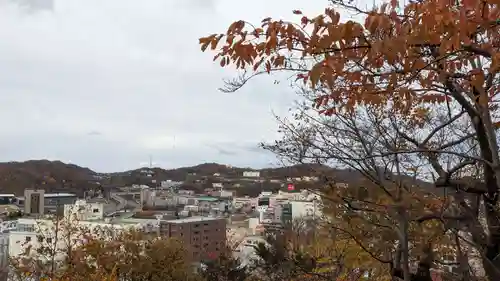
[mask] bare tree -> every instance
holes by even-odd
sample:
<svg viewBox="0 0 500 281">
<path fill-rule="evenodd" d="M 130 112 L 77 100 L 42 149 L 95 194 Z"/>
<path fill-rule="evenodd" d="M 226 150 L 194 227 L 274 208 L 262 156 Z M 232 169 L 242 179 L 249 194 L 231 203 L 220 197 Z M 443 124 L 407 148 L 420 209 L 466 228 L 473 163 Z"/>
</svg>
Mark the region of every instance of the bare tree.
<svg viewBox="0 0 500 281">
<path fill-rule="evenodd" d="M 431 280 L 431 267 L 443 267 L 442 256 L 449 256 L 443 245 L 456 252 L 459 242 L 465 243 L 464 239 L 457 241 L 451 238 L 464 236 L 460 231 L 465 227 L 480 228 L 477 198 L 472 192 L 482 185 L 481 181 L 472 181 L 481 171 L 481 161 L 470 123 L 464 117 L 464 111 L 457 109 L 453 110 L 448 106 L 436 106 L 434 113 L 428 113 L 424 119 L 417 118 L 413 120 L 398 118 L 398 113 L 389 106 L 359 106 L 353 111 L 338 112 L 332 116 L 321 115 L 308 106 L 308 100 L 314 98 L 315 94 L 303 89 L 300 93 L 307 101 L 299 105 L 293 120 L 279 119 L 283 139 L 263 146 L 279 155 L 287 163 L 321 164 L 350 169 L 358 176 L 349 187 L 340 186 L 332 175 L 322 175 L 327 190 L 323 190 L 324 197 L 331 203 L 326 206 L 332 209 L 330 213 L 338 216 L 346 224 L 331 226 L 347 233 L 378 260 L 393 267 L 393 275 L 406 280 Z M 475 201 L 475 210 L 467 213 L 470 217 L 465 216 L 463 208 L 471 209 Z M 469 270 L 463 270 L 463 275 L 471 276 Z M 468 262 L 461 267 L 470 269 Z M 417 270 L 411 270 L 415 264 Z"/>
</svg>

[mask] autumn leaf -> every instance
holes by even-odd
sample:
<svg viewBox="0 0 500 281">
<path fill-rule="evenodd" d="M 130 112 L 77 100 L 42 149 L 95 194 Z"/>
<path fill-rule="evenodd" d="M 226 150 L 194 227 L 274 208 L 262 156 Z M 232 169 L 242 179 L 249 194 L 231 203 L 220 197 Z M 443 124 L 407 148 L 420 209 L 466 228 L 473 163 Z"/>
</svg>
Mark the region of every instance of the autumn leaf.
<svg viewBox="0 0 500 281">
<path fill-rule="evenodd" d="M 221 66 L 233 64 L 238 68 L 258 72 L 257 62 L 263 61 L 267 74 L 278 70 L 292 72 L 298 80 L 307 77 L 305 81 L 315 88 L 334 89 L 343 95 L 337 99 L 345 102 L 345 108 L 354 108 L 353 105 L 378 104 L 382 101 L 392 102 L 397 100 L 395 109 L 411 119 L 413 107 L 404 105 L 406 100 L 439 103 L 454 101 L 465 102 L 454 95 L 439 96 L 435 94 L 447 83 L 445 79 L 451 79 L 456 86 L 466 89 L 473 87 L 478 91 L 499 92 L 500 86 L 496 84 L 485 90 L 487 72 L 494 73 L 500 68 L 498 47 L 500 43 L 496 36 L 500 31 L 500 24 L 492 25 L 490 20 L 500 18 L 500 9 L 490 1 L 468 0 L 459 8 L 450 9 L 446 0 L 425 0 L 417 3 L 411 2 L 400 8 L 398 0 L 392 0 L 371 11 L 366 11 L 363 23 L 352 21 L 341 22 L 339 13 L 331 8 L 326 8 L 323 14 L 308 16 L 304 14 L 298 24 L 268 17 L 262 20 L 262 27 L 256 28 L 242 20 L 234 22 L 227 30 L 224 41 L 214 34 L 200 39 L 199 44 L 204 52 L 210 44 L 212 50 L 220 53 Z M 289 61 L 301 62 L 298 68 L 273 61 L 278 53 Z M 328 61 L 328 67 L 319 67 L 311 62 L 323 61 L 325 57 L 335 57 L 333 61 Z M 401 87 L 412 84 L 420 88 L 411 95 Z M 484 71 L 478 56 L 493 62 Z M 478 40 L 470 41 L 478 34 L 488 42 L 497 42 L 497 44 L 485 44 Z M 302 15 L 302 10 L 292 10 L 293 15 Z M 464 49 L 460 56 L 451 56 L 460 49 Z M 214 49 L 220 42 L 224 42 L 219 51 Z M 421 42 L 429 42 L 434 45 L 432 49 Z M 345 5 L 344 9 L 353 10 L 352 6 Z M 245 38 L 234 44 L 235 38 Z M 357 94 L 353 95 L 352 88 L 357 88 Z M 307 76 L 301 76 L 304 70 L 308 71 Z M 364 69 L 360 80 L 359 69 Z M 473 74 L 478 69 L 483 75 Z M 364 83 L 365 87 L 359 87 L 358 83 Z M 356 64 L 358 69 L 351 67 Z"/>
</svg>

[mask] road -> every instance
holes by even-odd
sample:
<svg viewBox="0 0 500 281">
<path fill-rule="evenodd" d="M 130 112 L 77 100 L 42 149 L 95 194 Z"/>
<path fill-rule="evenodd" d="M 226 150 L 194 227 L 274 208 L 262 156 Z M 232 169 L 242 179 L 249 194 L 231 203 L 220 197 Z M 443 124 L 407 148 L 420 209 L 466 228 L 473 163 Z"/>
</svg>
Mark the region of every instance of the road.
<svg viewBox="0 0 500 281">
<path fill-rule="evenodd" d="M 110 192 L 110 198 L 118 202 L 118 204 L 116 208 L 116 210 L 122 210 L 129 206 L 133 208 L 140 208 L 140 204 L 139 204 L 134 200 L 128 200 L 122 197 L 121 195 L 135 195 L 135 193 L 119 192 Z M 139 194 L 141 193 L 136 193 Z"/>
</svg>

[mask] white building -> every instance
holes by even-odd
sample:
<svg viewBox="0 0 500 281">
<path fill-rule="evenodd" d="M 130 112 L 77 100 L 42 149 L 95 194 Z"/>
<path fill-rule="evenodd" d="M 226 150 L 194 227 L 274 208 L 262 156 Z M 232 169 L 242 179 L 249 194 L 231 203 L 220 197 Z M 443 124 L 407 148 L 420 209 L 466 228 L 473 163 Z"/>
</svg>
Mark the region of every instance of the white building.
<svg viewBox="0 0 500 281">
<path fill-rule="evenodd" d="M 142 229 L 145 222 L 136 220 L 130 221 L 123 219 L 112 220 L 103 217 L 103 204 L 99 203 L 89 203 L 84 200 L 79 200 L 73 205 L 64 205 L 64 217 L 58 220 L 47 218 L 43 219 L 23 218 L 18 219 L 16 225 L 10 225 L 10 229 L 8 241 L 8 251 L 10 256 L 17 256 L 24 253 L 26 247 L 31 247 L 31 253 L 36 254 L 35 250 L 43 246 L 47 246 L 52 245 L 62 252 L 70 246 L 74 247 L 83 242 L 86 235 L 89 235 L 103 239 L 111 239 L 117 234 L 124 230 L 131 229 Z"/>
<path fill-rule="evenodd" d="M 37 256 L 36 250 L 43 246 L 50 247 L 55 247 L 61 254 L 56 256 L 56 258 L 63 258 L 62 252 L 69 247 L 75 247 L 84 242 L 84 235 L 91 234 L 105 239 L 110 238 L 114 235 L 127 228 L 127 227 L 121 224 L 114 224 L 104 221 L 81 221 L 65 219 L 57 221 L 46 219 L 19 219 L 17 229 L 10 232 L 9 239 L 9 256 L 14 257 L 23 254 L 28 247 L 30 246 L 32 255 Z M 127 226 L 132 228 L 132 225 Z"/>
<path fill-rule="evenodd" d="M 303 218 L 307 217 L 308 218 L 316 218 L 318 219 L 322 217 L 322 205 L 320 201 L 314 200 L 316 201 L 290 201 L 290 202 L 292 209 L 292 219 Z"/>
<path fill-rule="evenodd" d="M 97 220 L 102 220 L 104 217 L 104 205 L 101 203 L 89 203 L 84 200 L 77 200 L 74 205 L 64 205 L 64 216 L 68 218 L 72 217 L 78 221 Z"/>
<path fill-rule="evenodd" d="M 306 201 L 321 200 L 321 195 L 306 190 L 302 190 L 299 192 L 288 192 L 282 191 L 280 190 L 277 195 L 272 195 L 274 198 L 279 199 L 284 199 L 300 201 Z"/>
<path fill-rule="evenodd" d="M 269 246 L 269 244 L 263 237 L 259 236 L 246 236 L 243 240 L 236 248 L 234 251 L 234 257 L 239 259 L 243 267 L 244 266 L 250 265 L 259 259 L 259 258 L 256 252 L 256 247 L 261 243 L 265 245 L 265 246 Z"/>
<path fill-rule="evenodd" d="M 223 183 L 217 182 L 219 183 L 212 183 L 212 187 L 215 188 L 223 188 Z"/>
<path fill-rule="evenodd" d="M 155 205 L 156 193 L 156 191 L 154 190 L 148 189 L 144 189 L 140 191 L 140 203 L 142 207 L 145 206 L 151 206 Z"/>
<path fill-rule="evenodd" d="M 260 177 L 260 172 L 258 171 L 247 171 L 243 172 L 243 177 L 252 178 L 256 178 Z"/>
<path fill-rule="evenodd" d="M 268 191 L 262 191 L 259 195 L 258 197 L 260 198 L 264 197 L 268 197 L 272 196 L 272 192 Z"/>
</svg>

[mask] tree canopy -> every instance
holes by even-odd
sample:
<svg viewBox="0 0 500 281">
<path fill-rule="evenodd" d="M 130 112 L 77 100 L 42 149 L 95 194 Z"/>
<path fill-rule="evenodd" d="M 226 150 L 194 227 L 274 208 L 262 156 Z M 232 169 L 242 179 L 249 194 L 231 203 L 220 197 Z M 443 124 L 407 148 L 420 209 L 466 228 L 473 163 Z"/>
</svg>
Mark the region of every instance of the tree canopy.
<svg viewBox="0 0 500 281">
<path fill-rule="evenodd" d="M 498 84 L 494 83 L 500 66 L 499 40 L 500 12 L 497 1 L 493 0 L 484 1 L 480 0 L 454 1 L 436 0 L 414 1 L 401 8 L 398 1 L 383 4 L 377 9 L 366 11 L 346 3 L 335 0 L 331 3 L 341 8 L 328 7 L 323 14 L 311 17 L 305 16 L 298 10 L 292 12 L 301 16 L 299 23 L 263 18 L 261 27 L 239 20 L 230 25 L 226 33 L 210 35 L 199 40 L 203 51 L 209 47 L 216 52 L 214 59 L 219 61 L 222 67 L 233 65 L 237 68 L 253 71 L 252 76 L 262 73 L 287 70 L 296 72 L 296 78 L 304 80 L 309 86 L 322 92 L 315 100 L 315 106 L 325 108 L 320 112 L 329 115 L 339 110 L 352 110 L 356 104 L 386 105 L 389 101 L 394 108 L 406 114 L 421 115 L 423 104 L 455 100 L 463 106 L 471 106 L 476 101 L 486 105 L 498 92 Z M 342 9 L 352 10 L 365 15 L 365 23 L 350 20 L 345 22 L 340 21 Z"/>
<path fill-rule="evenodd" d="M 439 268 L 439 256 L 445 256 L 443 248 L 451 247 L 455 261 L 459 265 L 463 280 L 470 280 L 471 247 L 477 251 L 486 276 L 491 280 L 500 279 L 500 213 L 498 209 L 500 190 L 500 160 L 498 152 L 498 131 L 499 126 L 497 98 L 500 83 L 500 3 L 496 0 L 465 0 L 459 1 L 429 0 L 411 1 L 405 4 L 392 0 L 367 11 L 353 2 L 332 0 L 322 15 L 307 16 L 298 10 L 292 11 L 295 21 L 276 20 L 265 17 L 259 26 L 242 20 L 232 23 L 225 32 L 210 35 L 199 39 L 202 51 L 211 49 L 222 67 L 234 67 L 241 71 L 239 76 L 226 82 L 225 92 L 237 91 L 255 76 L 275 72 L 287 72 L 297 79 L 292 84 L 306 103 L 300 105 L 293 120 L 279 120 L 283 139 L 265 147 L 294 163 L 316 163 L 344 165 L 360 172 L 367 184 L 350 187 L 351 194 L 336 188 L 332 197 L 336 218 L 360 227 L 351 235 L 374 238 L 368 244 L 388 244 L 383 247 L 392 257 L 392 274 L 405 280 L 431 280 L 430 268 Z M 356 12 L 363 20 L 342 20 L 342 12 Z M 410 253 L 417 243 L 426 254 Z M 435 237 L 440 231 L 444 240 L 436 244 Z M 331 185 L 332 179 L 326 179 L 327 185 Z M 417 270 L 409 270 L 416 263 Z"/>
</svg>

